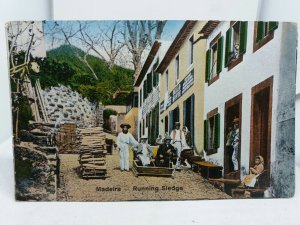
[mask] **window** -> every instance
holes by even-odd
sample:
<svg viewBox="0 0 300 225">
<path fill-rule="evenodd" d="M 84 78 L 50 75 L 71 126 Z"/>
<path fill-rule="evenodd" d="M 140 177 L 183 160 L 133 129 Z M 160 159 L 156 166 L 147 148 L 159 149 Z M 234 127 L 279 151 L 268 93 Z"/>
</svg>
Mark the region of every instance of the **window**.
<svg viewBox="0 0 300 225">
<path fill-rule="evenodd" d="M 175 63 L 175 84 L 177 84 L 179 79 L 179 54 L 176 58 Z"/>
<path fill-rule="evenodd" d="M 268 42 L 273 39 L 274 35 L 274 31 L 278 28 L 278 22 L 265 22 L 259 21 L 255 23 L 254 34 L 254 45 L 253 52 L 257 51 L 259 49 Z"/>
<path fill-rule="evenodd" d="M 219 74 L 222 70 L 222 66 L 223 48 L 223 36 L 222 38 L 220 33 L 219 35 L 215 36 L 217 37 L 210 43 L 210 46 L 206 53 L 206 83 L 207 81 L 209 85 L 219 78 Z"/>
<path fill-rule="evenodd" d="M 166 89 L 165 87 L 166 92 L 168 92 L 169 86 L 169 73 L 167 69 L 166 74 Z"/>
<path fill-rule="evenodd" d="M 212 57 L 211 62 L 212 66 L 211 64 L 211 79 L 217 75 L 217 51 L 218 47 L 216 42 L 212 47 L 211 50 Z"/>
<path fill-rule="evenodd" d="M 138 95 L 135 91 L 134 96 L 133 107 L 138 107 Z"/>
<path fill-rule="evenodd" d="M 148 95 L 147 90 L 147 78 L 144 82 L 143 87 L 143 101 L 144 99 L 144 102 L 147 97 L 147 93 Z"/>
<path fill-rule="evenodd" d="M 158 137 L 159 125 L 159 104 L 157 104 L 150 113 L 149 115 L 148 130 L 148 140 L 151 145 L 155 145 L 156 139 Z"/>
<path fill-rule="evenodd" d="M 207 154 L 211 154 L 216 153 L 220 145 L 220 115 L 221 114 L 217 113 L 217 109 L 214 110 L 207 114 L 207 120 L 204 120 L 204 148 L 207 153 Z"/>
<path fill-rule="evenodd" d="M 228 70 L 232 68 L 242 61 L 242 57 L 245 52 L 246 52 L 247 40 L 247 27 L 248 23 L 247 22 L 237 21 L 238 22 L 233 22 L 231 23 L 231 27 L 227 30 L 226 35 L 225 57 L 225 67 L 228 67 Z"/>
<path fill-rule="evenodd" d="M 164 126 L 165 124 L 164 131 L 165 135 L 168 131 L 168 126 L 169 128 L 168 121 L 169 123 L 168 119 L 169 121 L 168 116 L 165 116 L 165 121 Z"/>
<path fill-rule="evenodd" d="M 156 87 L 158 85 L 159 81 L 159 74 L 160 73 L 156 72 L 156 70 L 159 64 L 159 58 L 157 57 L 156 61 L 152 68 L 153 78 L 153 87 Z"/>
<path fill-rule="evenodd" d="M 143 124 L 142 123 L 143 126 L 142 131 L 142 135 L 145 135 L 145 119 L 142 120 Z"/>
<path fill-rule="evenodd" d="M 139 138 L 143 137 L 142 136 L 142 122 L 140 122 L 139 127 Z"/>
<path fill-rule="evenodd" d="M 192 36 L 189 40 L 189 65 L 193 64 L 193 54 L 194 48 L 193 50 L 194 46 L 194 36 Z"/>
<path fill-rule="evenodd" d="M 140 98 L 140 108 L 142 105 L 143 101 L 143 97 L 142 93 L 143 89 L 141 87 L 139 96 Z"/>
<path fill-rule="evenodd" d="M 151 72 L 147 74 L 147 98 L 149 93 L 150 94 L 152 91 L 152 86 L 153 82 L 152 77 L 152 70 Z"/>
</svg>

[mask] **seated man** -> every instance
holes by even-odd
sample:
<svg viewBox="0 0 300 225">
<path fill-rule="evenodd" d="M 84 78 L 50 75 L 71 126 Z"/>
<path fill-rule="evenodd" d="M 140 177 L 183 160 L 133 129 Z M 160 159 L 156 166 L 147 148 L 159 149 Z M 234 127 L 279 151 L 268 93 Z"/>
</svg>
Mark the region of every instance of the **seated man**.
<svg viewBox="0 0 300 225">
<path fill-rule="evenodd" d="M 257 179 L 256 179 L 264 170 L 264 160 L 262 156 L 259 155 L 255 157 L 255 163 L 254 167 L 250 167 L 250 174 L 245 176 L 242 181 L 242 184 L 247 187 L 254 187 L 256 183 Z"/>
<path fill-rule="evenodd" d="M 152 151 L 149 144 L 147 142 L 147 137 L 143 136 L 145 137 L 141 137 L 141 142 L 138 146 L 136 151 L 137 155 L 137 157 L 144 167 L 145 166 L 149 166 L 151 161 L 152 160 L 150 160 L 153 155 Z"/>
<path fill-rule="evenodd" d="M 158 145 L 162 145 L 164 141 L 163 137 L 161 136 L 163 135 L 159 135 L 157 139 L 156 140 L 156 144 Z"/>
<path fill-rule="evenodd" d="M 175 165 L 177 159 L 176 150 L 171 144 L 172 137 L 168 136 L 165 139 L 164 144 L 160 145 L 157 153 L 156 160 L 156 165 L 159 166 L 165 167 L 169 167 L 171 162 L 173 162 Z"/>
</svg>

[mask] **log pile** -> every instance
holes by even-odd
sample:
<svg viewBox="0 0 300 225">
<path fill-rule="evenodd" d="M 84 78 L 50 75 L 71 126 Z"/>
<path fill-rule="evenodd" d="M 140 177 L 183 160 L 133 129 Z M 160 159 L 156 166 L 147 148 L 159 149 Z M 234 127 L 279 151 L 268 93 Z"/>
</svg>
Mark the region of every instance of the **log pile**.
<svg viewBox="0 0 300 225">
<path fill-rule="evenodd" d="M 60 126 L 59 130 L 56 134 L 55 138 L 59 151 L 59 153 L 70 154 L 77 154 L 79 153 L 77 143 L 77 131 L 76 124 L 74 123 L 61 123 Z"/>
<path fill-rule="evenodd" d="M 52 124 L 41 122 L 37 122 L 29 121 L 28 130 L 20 130 L 20 143 L 16 143 L 14 146 L 15 166 L 16 190 L 16 198 L 19 200 L 24 200 L 45 201 L 56 200 L 57 194 L 57 189 L 59 186 L 59 177 L 60 163 L 58 149 L 53 140 L 54 129 L 54 125 Z"/>
<path fill-rule="evenodd" d="M 105 135 L 103 131 L 103 128 L 99 127 L 92 128 L 78 129 L 78 133 L 80 137 L 78 147 L 80 154 L 79 156 L 80 170 L 82 178 L 105 178 L 107 173 L 106 164 L 106 155 L 107 153 L 105 141 Z"/>
</svg>

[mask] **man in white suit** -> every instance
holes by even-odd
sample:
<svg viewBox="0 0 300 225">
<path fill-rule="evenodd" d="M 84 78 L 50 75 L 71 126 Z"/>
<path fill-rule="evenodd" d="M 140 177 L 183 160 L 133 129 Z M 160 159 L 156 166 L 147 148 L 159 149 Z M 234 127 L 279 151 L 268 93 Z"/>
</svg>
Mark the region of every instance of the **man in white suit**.
<svg viewBox="0 0 300 225">
<path fill-rule="evenodd" d="M 123 123 L 119 126 L 122 128 L 122 132 L 119 133 L 117 139 L 115 146 L 116 147 L 119 149 L 120 165 L 121 172 L 122 171 L 129 171 L 129 145 L 131 145 L 133 147 L 137 147 L 139 144 L 134 138 L 131 133 L 128 132 L 128 131 L 131 127 L 130 125 L 126 123 Z"/>
</svg>

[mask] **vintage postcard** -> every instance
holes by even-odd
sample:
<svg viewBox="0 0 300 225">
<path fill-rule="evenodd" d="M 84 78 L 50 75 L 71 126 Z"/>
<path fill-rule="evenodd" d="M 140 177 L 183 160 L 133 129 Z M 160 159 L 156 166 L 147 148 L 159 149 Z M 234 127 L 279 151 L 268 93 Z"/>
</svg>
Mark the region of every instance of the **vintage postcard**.
<svg viewBox="0 0 300 225">
<path fill-rule="evenodd" d="M 295 97 L 297 34 L 297 25 L 293 23 L 269 21 L 234 21 L 127 20 L 115 21 L 30 21 L 10 22 L 6 25 L 13 125 L 16 199 L 23 201 L 86 201 L 185 200 L 246 198 L 285 198 L 294 196 L 295 136 Z"/>
</svg>

